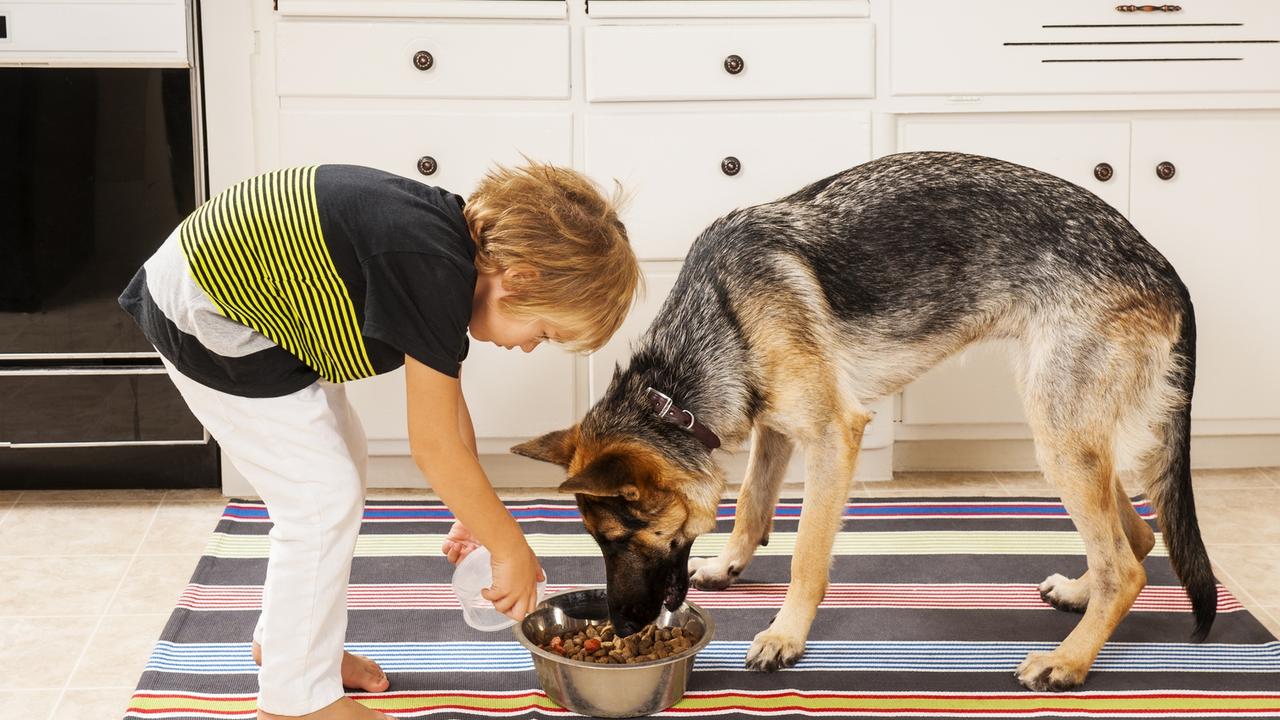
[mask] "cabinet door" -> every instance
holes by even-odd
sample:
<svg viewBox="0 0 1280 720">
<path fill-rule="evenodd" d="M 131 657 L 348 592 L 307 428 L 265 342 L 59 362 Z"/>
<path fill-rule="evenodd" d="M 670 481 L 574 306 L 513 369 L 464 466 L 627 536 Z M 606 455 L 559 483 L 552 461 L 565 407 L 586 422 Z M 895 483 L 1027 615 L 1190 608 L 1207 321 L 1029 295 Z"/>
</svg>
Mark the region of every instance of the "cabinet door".
<svg viewBox="0 0 1280 720">
<path fill-rule="evenodd" d="M 567 166 L 572 162 L 572 125 L 568 114 L 462 114 L 407 112 L 356 108 L 339 110 L 287 109 L 280 113 L 281 161 L 284 165 L 323 163 L 357 163 L 376 167 L 467 196 L 493 163 L 520 165 L 524 157 Z M 473 341 L 463 372 L 463 386 L 478 438 L 522 438 L 572 422 L 574 391 L 574 356 L 552 347 L 542 347 L 530 355 Z M 403 371 L 354 383 L 348 391 L 372 441 L 403 442 L 407 437 Z M 385 445 L 375 444 L 375 451 L 393 452 Z"/>
<path fill-rule="evenodd" d="M 1280 211 L 1277 207 L 1275 170 L 1280 166 L 1280 115 L 1270 113 L 1247 119 L 1141 121 L 1133 123 L 1133 151 L 1132 218 L 1135 226 L 1169 259 L 1189 289 L 1197 320 L 1197 372 L 1192 414 L 1199 419 L 1280 419 L 1280 333 L 1277 322 L 1280 300 Z M 1163 162 L 1173 163 L 1174 175 L 1166 181 L 1157 176 L 1156 167 Z"/>
<path fill-rule="evenodd" d="M 630 196 L 623 218 L 636 253 L 644 260 L 681 260 L 698 233 L 712 221 L 731 209 L 772 201 L 817 180 L 870 159 L 869 115 L 862 112 L 814 112 L 810 113 L 628 114 L 588 115 L 586 135 L 586 172 L 599 182 L 620 181 Z"/>
<path fill-rule="evenodd" d="M 659 266 L 652 265 L 644 267 L 645 294 L 633 307 L 621 327 L 604 347 L 588 357 L 588 377 L 589 399 L 591 403 L 597 402 L 607 389 L 616 365 L 624 367 L 628 364 L 633 346 L 648 328 L 672 289 L 679 272 L 678 266 L 673 262 Z"/>
<path fill-rule="evenodd" d="M 1023 121 L 999 119 L 907 118 L 899 126 L 899 150 L 949 150 L 991 156 L 1048 172 L 1088 189 L 1123 212 L 1127 211 L 1128 157 L 1128 122 L 1081 122 Z M 901 410 L 904 424 L 1001 424 L 1026 422 L 1005 345 L 998 343 L 978 343 L 947 360 L 912 383 L 903 391 Z M 1109 164 L 1112 173 L 1107 181 L 1099 181 L 1093 173 L 1099 163 Z"/>
</svg>

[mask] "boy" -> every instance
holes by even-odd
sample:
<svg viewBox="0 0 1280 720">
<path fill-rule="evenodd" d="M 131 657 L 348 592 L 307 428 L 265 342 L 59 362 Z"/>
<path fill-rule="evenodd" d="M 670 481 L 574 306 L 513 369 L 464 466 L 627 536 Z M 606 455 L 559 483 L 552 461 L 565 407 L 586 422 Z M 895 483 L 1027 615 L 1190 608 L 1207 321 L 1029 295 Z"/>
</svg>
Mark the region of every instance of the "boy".
<svg viewBox="0 0 1280 720">
<path fill-rule="evenodd" d="M 345 596 L 364 500 L 366 439 L 341 383 L 406 367 L 410 445 L 416 463 L 471 538 L 492 550 L 494 584 L 485 594 L 500 610 L 518 619 L 534 607 L 541 569 L 518 526 L 493 492 L 477 459 L 474 432 L 458 380 L 468 337 L 527 352 L 546 340 L 587 352 L 603 345 L 624 320 L 639 282 L 639 267 L 614 208 L 587 178 L 571 170 L 533 164 L 490 172 L 467 202 L 452 193 L 371 168 L 329 165 L 282 170 L 243 181 L 211 199 L 183 222 L 138 273 L 119 300 L 156 348 L 189 407 L 263 499 L 274 522 L 261 616 L 254 634 L 254 656 L 260 664 L 258 718 L 388 719 L 342 695 L 344 685 L 378 693 L 390 685 L 375 662 L 343 652 L 346 620 Z"/>
</svg>

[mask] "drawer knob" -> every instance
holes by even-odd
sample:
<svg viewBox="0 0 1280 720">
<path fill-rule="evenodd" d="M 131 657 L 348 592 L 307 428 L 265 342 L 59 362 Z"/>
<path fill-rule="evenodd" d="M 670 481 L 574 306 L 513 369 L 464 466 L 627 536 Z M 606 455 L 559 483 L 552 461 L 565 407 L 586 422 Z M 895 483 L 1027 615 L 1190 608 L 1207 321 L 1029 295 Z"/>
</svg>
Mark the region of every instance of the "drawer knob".
<svg viewBox="0 0 1280 720">
<path fill-rule="evenodd" d="M 421 50 L 414 54 L 413 59 L 413 63 L 416 68 L 421 71 L 426 71 L 431 69 L 434 65 L 434 57 L 429 51 Z"/>
<path fill-rule="evenodd" d="M 721 163 L 721 169 L 724 174 L 728 176 L 735 176 L 741 171 L 741 164 L 739 159 L 733 156 L 726 156 Z"/>
<path fill-rule="evenodd" d="M 1176 175 L 1176 168 L 1173 163 L 1166 161 L 1162 161 L 1156 167 L 1156 174 L 1159 179 L 1168 181 Z"/>
<path fill-rule="evenodd" d="M 1118 5 L 1115 9 L 1120 12 L 1178 12 L 1182 10 L 1181 6 L 1175 5 Z"/>
<path fill-rule="evenodd" d="M 745 68 L 745 62 L 741 56 L 735 54 L 731 54 L 725 58 L 723 65 L 726 72 L 732 75 L 740 74 Z"/>
<path fill-rule="evenodd" d="M 1103 162 L 1096 165 L 1093 172 L 1094 176 L 1098 181 L 1105 182 L 1109 181 L 1114 175 L 1114 168 L 1108 163 Z"/>
<path fill-rule="evenodd" d="M 425 176 L 431 176 L 437 171 L 438 167 L 437 161 L 432 156 L 422 156 L 417 163 L 417 168 L 420 173 Z"/>
</svg>

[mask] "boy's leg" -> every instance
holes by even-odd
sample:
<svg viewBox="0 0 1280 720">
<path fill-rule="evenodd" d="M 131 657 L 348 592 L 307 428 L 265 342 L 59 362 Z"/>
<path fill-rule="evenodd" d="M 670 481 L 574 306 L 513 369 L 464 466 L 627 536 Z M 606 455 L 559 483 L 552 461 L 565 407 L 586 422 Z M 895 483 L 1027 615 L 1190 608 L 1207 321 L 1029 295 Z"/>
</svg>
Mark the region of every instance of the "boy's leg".
<svg viewBox="0 0 1280 720">
<path fill-rule="evenodd" d="M 367 457 L 367 436 L 359 419 L 357 412 L 346 397 L 344 386 L 320 382 L 321 386 L 331 389 L 327 396 L 335 412 L 350 457 L 359 474 L 362 508 L 367 491 Z M 262 635 L 265 613 L 260 613 L 253 635 L 253 641 L 260 647 L 262 643 Z"/>
<path fill-rule="evenodd" d="M 341 669 L 346 624 L 346 590 L 363 507 L 362 467 L 358 467 L 348 441 L 349 407 L 340 386 L 319 382 L 290 395 L 274 398 L 244 398 L 215 391 L 182 376 L 169 366 L 170 375 L 192 411 L 220 443 L 224 451 L 267 504 L 273 524 L 260 627 L 263 662 L 259 678 L 259 708 L 275 715 L 302 715 L 324 708 L 343 696 Z"/>
</svg>

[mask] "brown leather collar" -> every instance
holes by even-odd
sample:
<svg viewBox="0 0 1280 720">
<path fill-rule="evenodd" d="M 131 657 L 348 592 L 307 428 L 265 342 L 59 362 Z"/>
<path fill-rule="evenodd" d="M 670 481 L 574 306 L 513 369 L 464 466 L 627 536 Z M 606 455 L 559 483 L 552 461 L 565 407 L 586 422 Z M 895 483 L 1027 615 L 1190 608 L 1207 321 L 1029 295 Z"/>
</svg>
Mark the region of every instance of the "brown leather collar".
<svg viewBox="0 0 1280 720">
<path fill-rule="evenodd" d="M 696 419 L 694 414 L 676 405 L 671 397 L 649 386 L 646 390 L 646 394 L 652 407 L 659 417 L 665 421 L 675 424 L 690 432 L 709 450 L 714 450 L 720 447 L 721 442 L 716 434 Z"/>
</svg>

